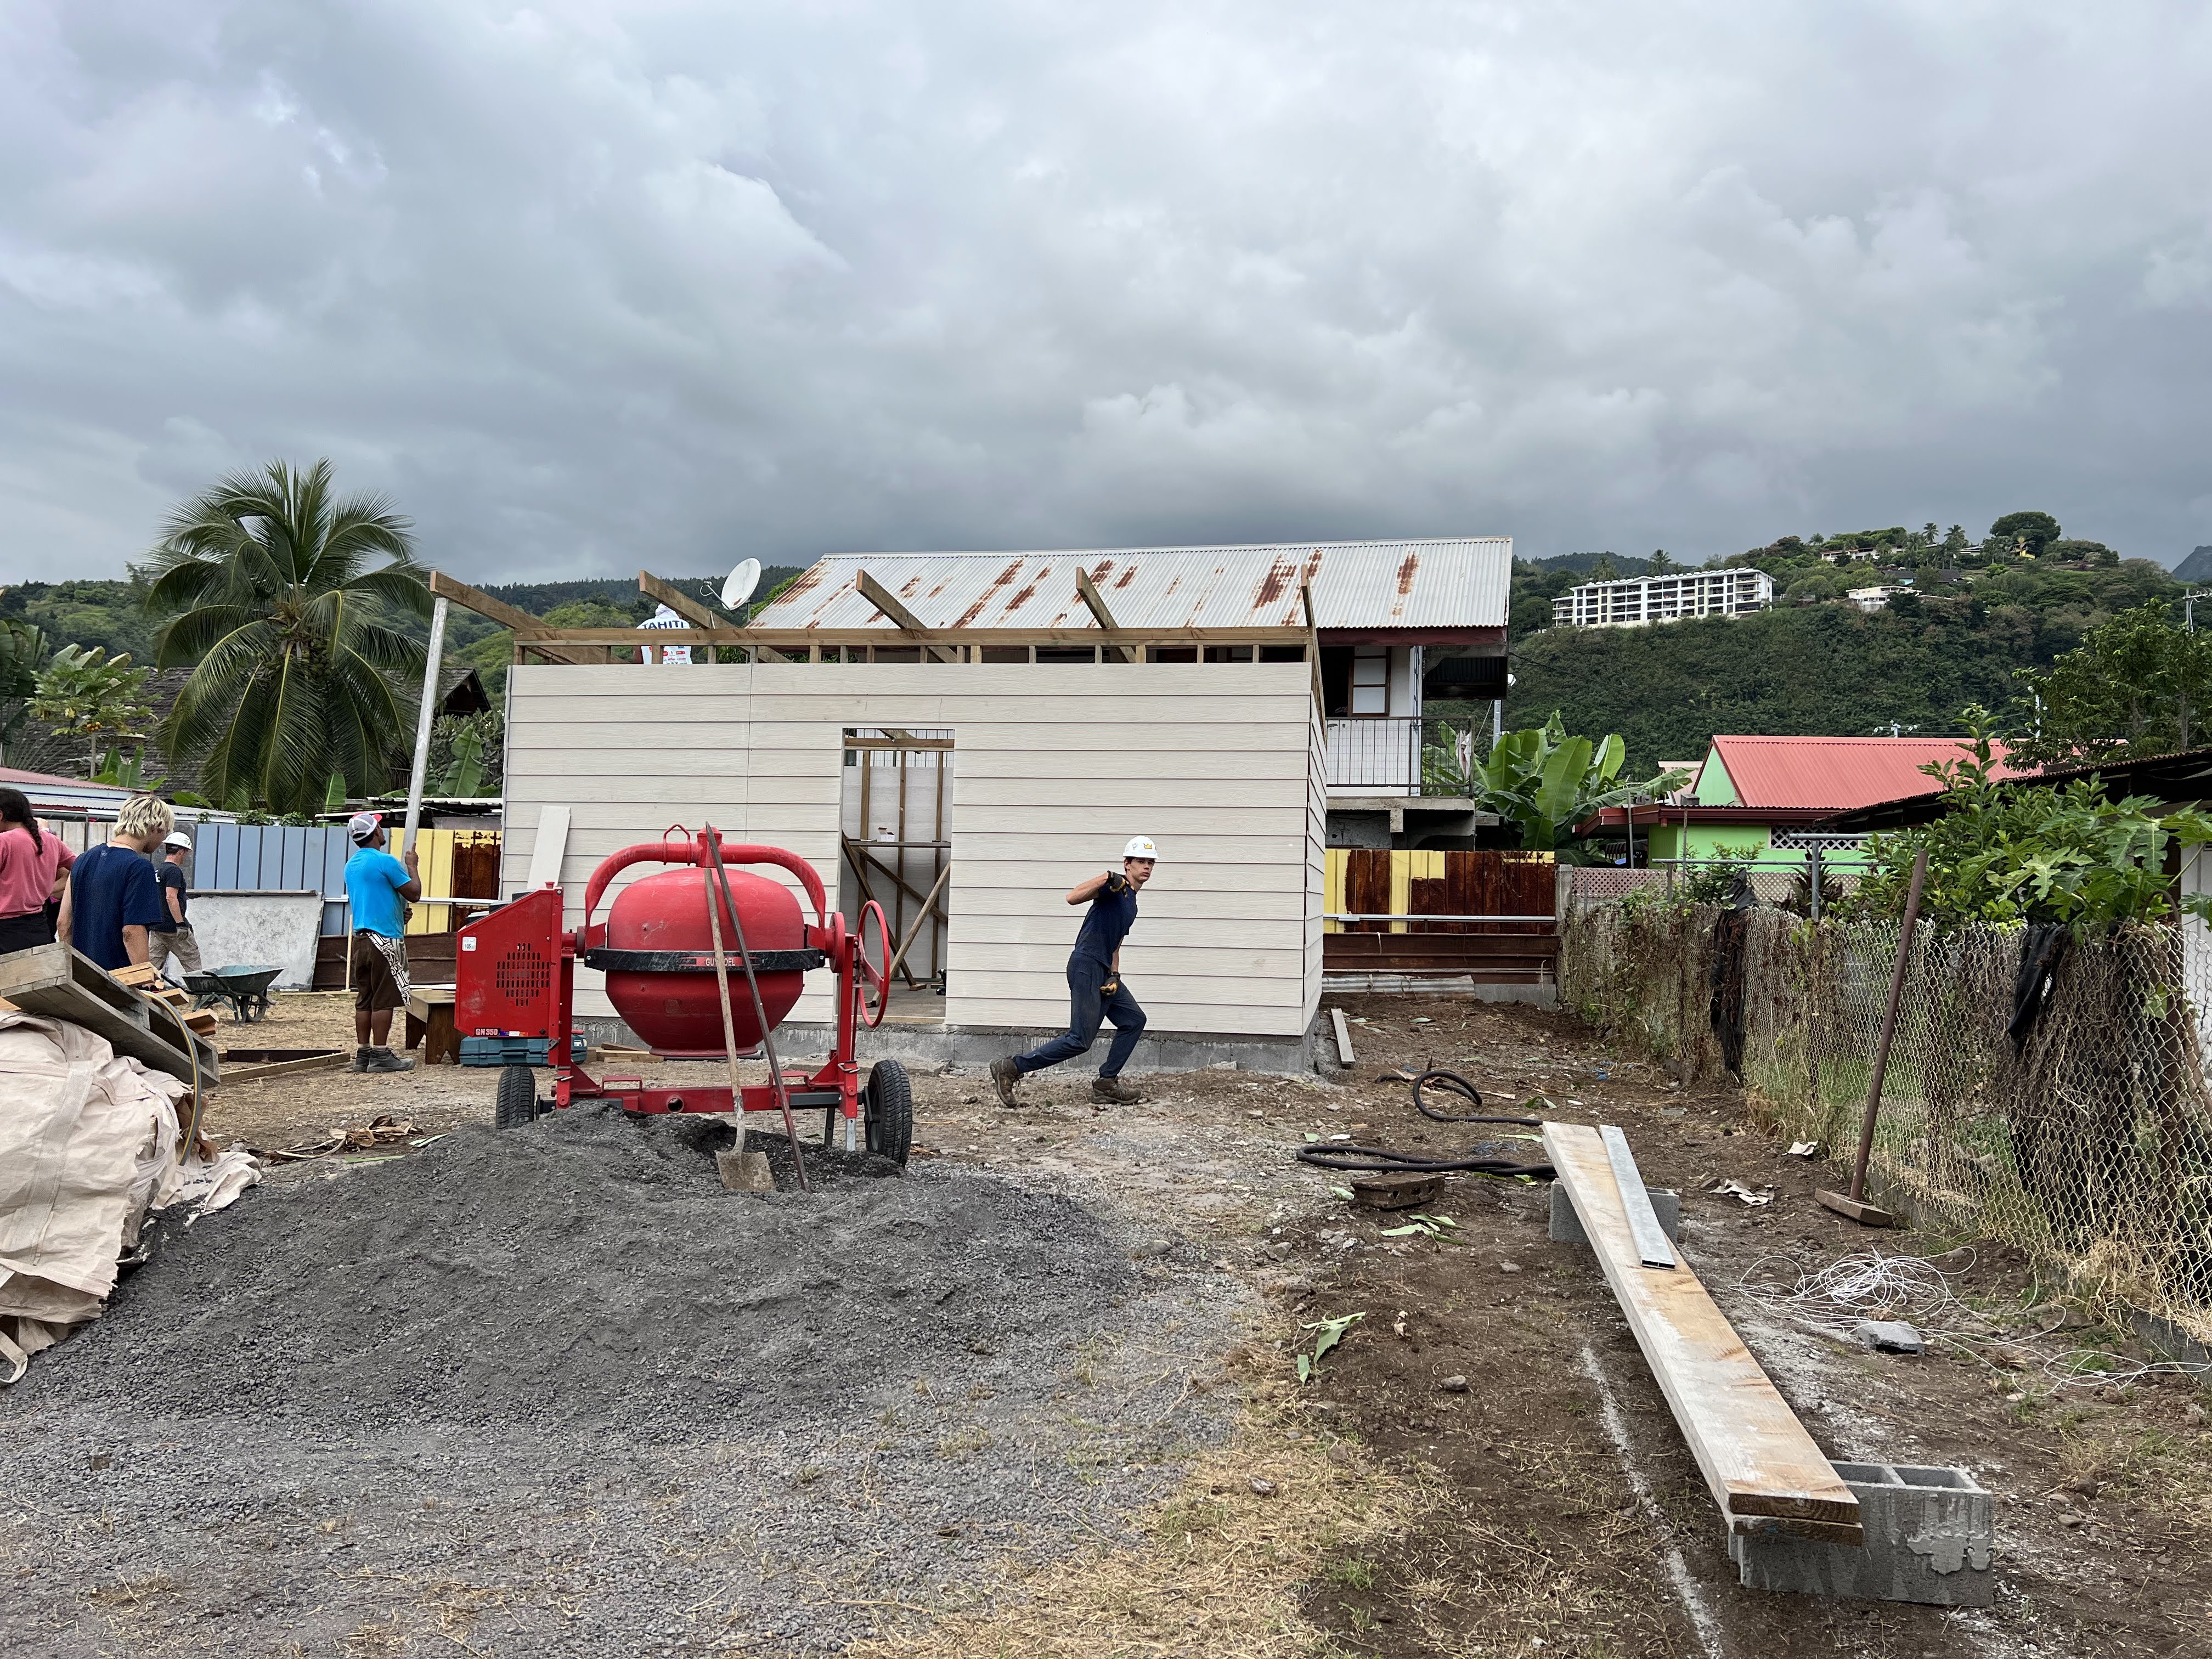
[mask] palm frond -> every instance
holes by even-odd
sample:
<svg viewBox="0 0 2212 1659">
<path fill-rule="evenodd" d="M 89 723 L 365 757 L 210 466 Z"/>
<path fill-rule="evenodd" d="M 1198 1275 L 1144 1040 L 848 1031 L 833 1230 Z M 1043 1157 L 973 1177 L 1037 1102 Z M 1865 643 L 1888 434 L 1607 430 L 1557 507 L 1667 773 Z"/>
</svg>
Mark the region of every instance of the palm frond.
<svg viewBox="0 0 2212 1659">
<path fill-rule="evenodd" d="M 239 629 L 259 623 L 262 619 L 255 609 L 234 605 L 205 605 L 177 616 L 156 633 L 155 667 L 163 668 L 194 665 L 222 639 Z"/>
</svg>

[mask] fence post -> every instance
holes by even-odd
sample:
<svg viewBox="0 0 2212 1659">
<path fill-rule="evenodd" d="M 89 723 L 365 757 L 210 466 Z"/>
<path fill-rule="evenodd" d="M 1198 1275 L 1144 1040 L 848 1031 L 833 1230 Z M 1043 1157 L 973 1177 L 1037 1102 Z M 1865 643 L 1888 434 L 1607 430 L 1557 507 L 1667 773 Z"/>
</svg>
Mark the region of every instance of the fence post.
<svg viewBox="0 0 2212 1659">
<path fill-rule="evenodd" d="M 1820 918 L 1822 896 L 1822 863 L 1820 846 L 1816 843 L 1809 847 L 1808 853 L 1809 890 L 1809 919 L 1817 924 Z"/>
</svg>

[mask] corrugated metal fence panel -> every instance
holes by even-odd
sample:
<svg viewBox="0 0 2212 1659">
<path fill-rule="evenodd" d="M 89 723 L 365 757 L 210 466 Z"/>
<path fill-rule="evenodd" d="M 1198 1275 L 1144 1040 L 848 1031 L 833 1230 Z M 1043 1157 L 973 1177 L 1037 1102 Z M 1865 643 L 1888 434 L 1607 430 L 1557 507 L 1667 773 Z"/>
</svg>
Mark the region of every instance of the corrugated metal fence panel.
<svg viewBox="0 0 2212 1659">
<path fill-rule="evenodd" d="M 326 935 L 345 932 L 343 866 L 349 849 L 343 828 L 319 826 L 252 825 L 218 823 L 202 825 L 194 851 L 193 885 L 202 890 L 319 890 L 325 899 L 321 932 Z"/>
</svg>

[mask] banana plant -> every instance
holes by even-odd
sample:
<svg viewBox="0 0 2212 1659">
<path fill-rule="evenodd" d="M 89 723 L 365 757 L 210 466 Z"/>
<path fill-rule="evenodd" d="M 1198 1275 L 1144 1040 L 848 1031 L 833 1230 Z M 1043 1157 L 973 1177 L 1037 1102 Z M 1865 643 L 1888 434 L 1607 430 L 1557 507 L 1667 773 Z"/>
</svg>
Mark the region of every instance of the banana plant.
<svg viewBox="0 0 2212 1659">
<path fill-rule="evenodd" d="M 1588 862 L 1595 856 L 1578 830 L 1603 810 L 1674 792 L 1686 781 L 1687 774 L 1672 771 L 1650 781 L 1619 781 L 1626 757 L 1625 742 L 1616 732 L 1598 742 L 1567 733 L 1556 711 L 1544 726 L 1503 734 L 1486 755 L 1470 765 L 1463 763 L 1456 744 L 1448 740 L 1425 751 L 1425 792 L 1460 795 L 1519 827 L 1522 848 L 1553 852 L 1565 862 Z"/>
</svg>

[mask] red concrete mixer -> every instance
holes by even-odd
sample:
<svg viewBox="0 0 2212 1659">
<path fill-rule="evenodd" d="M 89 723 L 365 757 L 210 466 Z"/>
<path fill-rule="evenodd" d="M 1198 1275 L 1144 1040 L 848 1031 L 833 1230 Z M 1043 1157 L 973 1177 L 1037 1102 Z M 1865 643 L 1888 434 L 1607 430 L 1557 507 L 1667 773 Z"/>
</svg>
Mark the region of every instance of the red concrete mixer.
<svg viewBox="0 0 2212 1659">
<path fill-rule="evenodd" d="M 695 835 L 678 825 L 657 842 L 629 847 L 606 858 L 588 878 L 580 926 L 564 931 L 562 889 L 550 884 L 520 896 L 459 930 L 455 1018 L 465 1064 L 501 1066 L 495 1121 L 504 1128 L 582 1100 L 610 1099 L 630 1112 L 780 1113 L 821 1109 L 825 1145 L 842 1116 L 848 1151 L 864 1127 L 866 1149 L 905 1162 L 911 1141 L 911 1091 L 903 1067 L 891 1059 L 875 1063 L 862 1083 L 856 1055 L 857 1030 L 880 1024 L 889 998 L 890 942 L 881 907 L 869 902 L 854 930 L 828 908 L 822 878 L 810 863 L 779 848 L 725 842 L 711 825 Z M 604 972 L 605 993 L 617 1016 L 654 1054 L 670 1061 L 768 1058 L 769 1079 L 759 1085 L 690 1082 L 659 1066 L 653 1076 L 591 1075 L 579 1061 L 581 1039 L 574 1015 L 577 963 Z M 827 968 L 835 977 L 834 1052 L 817 1072 L 787 1070 L 776 1057 L 774 1033 L 799 1000 L 807 972 Z M 617 894 L 603 924 L 592 919 L 613 878 L 640 863 L 672 866 L 631 882 Z M 777 867 L 797 878 L 815 914 L 810 923 L 788 885 L 744 866 Z M 550 1106 L 539 1103 L 534 1066 L 555 1073 Z"/>
</svg>

